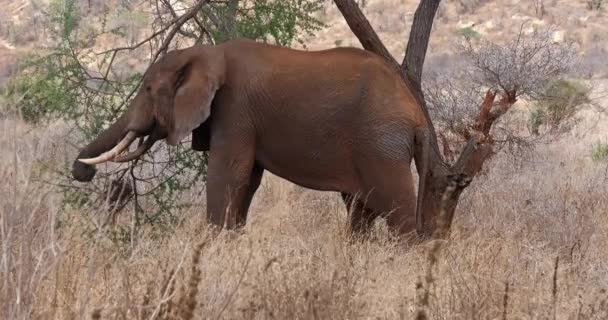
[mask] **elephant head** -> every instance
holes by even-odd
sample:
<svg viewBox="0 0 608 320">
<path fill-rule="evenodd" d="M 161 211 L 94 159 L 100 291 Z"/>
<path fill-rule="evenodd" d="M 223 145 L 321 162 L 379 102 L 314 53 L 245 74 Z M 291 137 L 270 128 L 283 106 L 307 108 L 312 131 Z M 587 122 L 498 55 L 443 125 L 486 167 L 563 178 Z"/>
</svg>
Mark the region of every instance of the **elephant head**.
<svg viewBox="0 0 608 320">
<path fill-rule="evenodd" d="M 73 164 L 72 174 L 77 181 L 91 181 L 96 171 L 93 165 L 109 161 L 124 162 L 137 158 L 149 150 L 157 140 L 164 139 L 171 145 L 175 145 L 207 120 L 211 113 L 211 106 L 215 95 L 224 82 L 225 65 L 223 55 L 219 47 L 200 46 L 181 50 L 176 50 L 168 53 L 156 63 L 152 64 L 144 76 L 142 84 L 127 110 L 118 120 L 85 147 L 81 151 Z M 146 140 L 135 150 L 126 154 L 122 154 L 132 143 L 138 137 Z M 197 143 L 193 137 L 193 146 Z"/>
</svg>

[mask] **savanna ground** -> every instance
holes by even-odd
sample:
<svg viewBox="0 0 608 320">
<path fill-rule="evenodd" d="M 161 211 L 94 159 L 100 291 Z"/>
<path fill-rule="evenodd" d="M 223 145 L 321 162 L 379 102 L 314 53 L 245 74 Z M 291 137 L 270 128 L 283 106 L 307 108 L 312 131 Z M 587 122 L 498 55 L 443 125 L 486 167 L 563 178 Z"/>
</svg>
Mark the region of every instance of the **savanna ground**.
<svg viewBox="0 0 608 320">
<path fill-rule="evenodd" d="M 416 246 L 393 238 L 379 221 L 370 240 L 351 243 L 346 232 L 347 212 L 337 194 L 321 193 L 300 188 L 267 174 L 252 204 L 249 222 L 241 233 L 225 233 L 213 238 L 204 222 L 204 190 L 194 187 L 184 199 L 196 205 L 179 211 L 179 222 L 172 230 L 142 230 L 135 245 L 120 240 L 120 233 L 90 231 L 107 220 L 107 210 L 102 206 L 95 212 L 82 212 L 62 206 L 60 187 L 54 184 L 55 170 L 70 165 L 76 152 L 69 134 L 70 124 L 56 121 L 33 125 L 11 116 L 0 119 L 0 254 L 0 319 L 145 319 L 156 318 L 357 319 L 361 318 L 502 319 L 608 319 L 608 163 L 591 160 L 592 144 L 605 141 L 608 124 L 604 113 L 589 109 L 580 111 L 573 129 L 555 139 L 540 143 L 515 159 L 509 152 L 499 152 L 486 166 L 487 170 L 466 189 L 458 208 L 450 239 Z M 605 105 L 606 80 L 594 79 L 595 94 Z M 132 213 L 128 208 L 117 218 L 116 224 L 128 224 Z"/>
</svg>

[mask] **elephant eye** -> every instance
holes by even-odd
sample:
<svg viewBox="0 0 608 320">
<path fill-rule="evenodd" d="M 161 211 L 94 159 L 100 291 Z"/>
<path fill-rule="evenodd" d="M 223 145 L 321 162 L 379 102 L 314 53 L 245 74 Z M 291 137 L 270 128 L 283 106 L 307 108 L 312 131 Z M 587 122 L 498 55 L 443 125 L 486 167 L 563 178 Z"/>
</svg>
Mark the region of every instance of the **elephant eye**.
<svg viewBox="0 0 608 320">
<path fill-rule="evenodd" d="M 151 93 L 151 85 L 150 87 L 149 85 L 145 87 L 145 90 L 148 92 L 146 93 Z"/>
</svg>

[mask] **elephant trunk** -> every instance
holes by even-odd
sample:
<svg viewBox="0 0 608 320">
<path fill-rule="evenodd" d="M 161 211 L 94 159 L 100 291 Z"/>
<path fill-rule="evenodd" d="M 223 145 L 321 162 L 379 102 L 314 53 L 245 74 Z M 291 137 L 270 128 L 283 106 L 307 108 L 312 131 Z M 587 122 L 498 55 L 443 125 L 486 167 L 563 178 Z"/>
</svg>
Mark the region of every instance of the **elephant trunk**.
<svg viewBox="0 0 608 320">
<path fill-rule="evenodd" d="M 81 150 L 77 158 L 73 163 L 72 168 L 72 176 L 77 180 L 83 182 L 91 181 L 97 171 L 92 165 L 83 163 L 77 159 L 80 159 L 96 157 L 112 149 L 124 138 L 127 133 L 127 126 L 129 122 L 128 116 L 128 112 L 125 112 L 118 120 L 85 147 Z"/>
</svg>

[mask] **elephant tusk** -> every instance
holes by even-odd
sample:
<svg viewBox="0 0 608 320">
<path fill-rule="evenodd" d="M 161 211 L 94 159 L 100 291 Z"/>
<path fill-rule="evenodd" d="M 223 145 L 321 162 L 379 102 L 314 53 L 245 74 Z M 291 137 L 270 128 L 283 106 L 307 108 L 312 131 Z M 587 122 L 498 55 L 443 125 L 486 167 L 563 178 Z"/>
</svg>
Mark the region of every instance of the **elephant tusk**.
<svg viewBox="0 0 608 320">
<path fill-rule="evenodd" d="M 134 131 L 129 131 L 125 136 L 115 147 L 108 151 L 103 153 L 97 157 L 84 159 L 77 159 L 81 162 L 89 165 L 93 165 L 103 163 L 111 160 L 125 149 L 129 147 L 132 142 L 136 139 L 137 135 Z"/>
<path fill-rule="evenodd" d="M 112 160 L 115 162 L 127 162 L 135 159 L 146 153 L 154 144 L 154 143 L 158 140 L 151 135 L 146 138 L 143 144 L 139 145 L 138 148 L 133 151 L 123 155 L 118 155 Z"/>
</svg>

